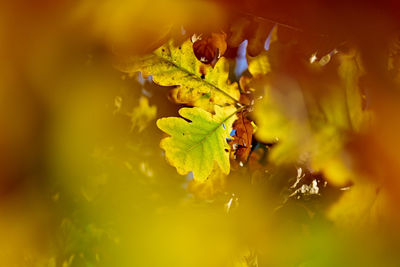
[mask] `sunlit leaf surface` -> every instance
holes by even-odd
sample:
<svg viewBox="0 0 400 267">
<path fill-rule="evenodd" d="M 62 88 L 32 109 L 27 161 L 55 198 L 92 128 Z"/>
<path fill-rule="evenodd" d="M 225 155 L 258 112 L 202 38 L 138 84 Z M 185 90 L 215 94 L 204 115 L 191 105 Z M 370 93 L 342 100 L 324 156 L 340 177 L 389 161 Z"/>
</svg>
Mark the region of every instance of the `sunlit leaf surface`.
<svg viewBox="0 0 400 267">
<path fill-rule="evenodd" d="M 223 57 L 218 61 L 215 67 L 203 64 L 194 56 L 192 44 L 188 39 L 182 45 L 174 43 L 172 40 L 159 48 L 151 54 L 139 59 L 134 59 L 128 63 L 122 64 L 118 67 L 123 71 L 129 73 L 140 71 L 146 76 L 152 75 L 154 83 L 164 86 L 178 86 L 171 93 L 173 99 L 178 103 L 189 104 L 194 106 L 201 107 L 209 111 L 213 110 L 214 105 L 218 105 L 223 106 L 237 103 L 239 99 L 239 91 L 236 83 L 231 84 L 228 80 L 228 66 L 226 61 Z"/>
<path fill-rule="evenodd" d="M 229 158 L 229 154 L 230 148 L 226 141 L 232 128 L 232 124 L 235 119 L 235 108 L 220 108 L 216 105 L 216 113 L 213 115 L 199 108 L 186 108 L 180 109 L 179 114 L 184 118 L 176 118 L 172 117 L 159 119 L 156 125 L 162 130 L 172 136 L 162 139 L 161 146 L 166 152 L 166 157 L 169 162 L 177 168 L 178 173 L 183 175 L 192 171 L 195 179 L 201 181 L 205 180 L 210 174 L 216 163 L 223 173 L 228 174 L 230 169 Z"/>
</svg>

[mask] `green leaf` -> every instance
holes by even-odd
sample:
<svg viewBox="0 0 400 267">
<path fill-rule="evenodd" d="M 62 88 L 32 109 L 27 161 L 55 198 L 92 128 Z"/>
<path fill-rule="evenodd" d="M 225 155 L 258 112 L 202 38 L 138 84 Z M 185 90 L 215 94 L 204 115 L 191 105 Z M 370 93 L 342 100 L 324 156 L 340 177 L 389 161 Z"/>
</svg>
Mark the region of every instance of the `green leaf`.
<svg viewBox="0 0 400 267">
<path fill-rule="evenodd" d="M 195 57 L 192 46 L 193 46 L 190 40 L 185 41 L 181 46 L 176 46 L 172 39 L 151 54 L 140 58 L 132 59 L 117 67 L 122 71 L 132 75 L 136 72 L 141 71 L 144 76 L 152 75 L 154 83 L 163 86 L 178 86 L 170 92 L 172 97 L 176 103 L 186 104 L 201 107 L 206 110 L 210 111 L 214 111 L 214 105 L 224 106 L 234 104 L 238 102 L 240 95 L 237 83 L 231 83 L 228 81 L 229 69 L 228 63 L 225 58 L 220 58 L 214 68 L 208 65 L 203 64 Z"/>
<path fill-rule="evenodd" d="M 225 138 L 229 138 L 232 124 L 235 119 L 236 108 L 228 107 L 222 108 L 215 105 L 215 115 L 212 114 L 200 108 L 180 108 L 179 113 L 183 118 L 172 117 L 162 118 L 157 121 L 157 126 L 163 131 L 170 135 L 170 137 L 164 138 L 161 142 L 161 148 L 165 150 L 167 159 L 172 166 L 176 167 L 179 174 L 184 175 L 192 171 L 196 181 L 204 181 L 211 173 L 215 165 L 218 165 L 223 173 L 228 174 L 230 170 L 229 154 L 230 148 Z"/>
</svg>

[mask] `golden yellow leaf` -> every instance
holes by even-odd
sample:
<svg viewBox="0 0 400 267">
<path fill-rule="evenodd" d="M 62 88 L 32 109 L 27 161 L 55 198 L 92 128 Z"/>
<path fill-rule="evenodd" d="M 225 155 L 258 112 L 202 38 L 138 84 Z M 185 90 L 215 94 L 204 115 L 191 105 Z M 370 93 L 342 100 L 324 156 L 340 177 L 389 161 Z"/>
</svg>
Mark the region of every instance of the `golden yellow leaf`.
<svg viewBox="0 0 400 267">
<path fill-rule="evenodd" d="M 195 57 L 192 42 L 188 40 L 178 47 L 172 40 L 167 43 L 156 50 L 152 54 L 139 58 L 132 59 L 118 66 L 120 70 L 130 74 L 141 71 L 144 76 L 152 75 L 153 81 L 157 84 L 163 86 L 177 86 L 172 90 L 171 95 L 175 102 L 200 107 L 208 111 L 213 111 L 215 105 L 224 106 L 235 104 L 239 101 L 240 95 L 237 83 L 231 83 L 228 81 L 229 69 L 228 63 L 225 58 L 220 58 L 213 69 L 213 67 L 202 63 Z"/>
</svg>

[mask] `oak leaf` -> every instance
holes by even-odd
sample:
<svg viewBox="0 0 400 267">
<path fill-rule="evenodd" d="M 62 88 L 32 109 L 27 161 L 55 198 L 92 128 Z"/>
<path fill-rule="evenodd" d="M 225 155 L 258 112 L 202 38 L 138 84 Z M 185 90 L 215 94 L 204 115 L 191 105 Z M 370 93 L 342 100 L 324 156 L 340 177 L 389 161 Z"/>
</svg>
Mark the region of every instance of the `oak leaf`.
<svg viewBox="0 0 400 267">
<path fill-rule="evenodd" d="M 233 136 L 233 140 L 229 142 L 232 146 L 235 158 L 236 159 L 241 162 L 247 162 L 251 149 L 253 130 L 254 128 L 249 119 L 247 119 L 243 112 L 237 114 L 238 119 L 234 122 L 232 127 L 235 131 L 235 134 Z"/>
<path fill-rule="evenodd" d="M 157 125 L 161 130 L 170 135 L 162 140 L 160 145 L 165 151 L 167 160 L 172 166 L 176 167 L 178 173 L 183 175 L 193 171 L 193 177 L 198 181 L 205 181 L 216 165 L 221 169 L 222 173 L 228 174 L 230 170 L 229 154 L 230 148 L 225 139 L 230 138 L 231 126 L 236 117 L 236 109 L 232 107 L 227 107 L 223 108 L 215 105 L 215 113 L 214 115 L 198 107 L 190 108 L 180 108 L 179 113 L 183 118 L 172 117 L 162 118 L 157 121 Z"/>
<path fill-rule="evenodd" d="M 176 45 L 172 39 L 170 41 L 156 50 L 151 54 L 138 58 L 131 59 L 117 66 L 121 71 L 128 73 L 132 75 L 136 72 L 141 71 L 144 76 L 152 75 L 153 81 L 157 84 L 163 86 L 177 86 L 171 92 L 172 99 L 177 103 L 200 107 L 208 111 L 214 111 L 214 105 L 225 106 L 234 104 L 239 101 L 240 95 L 237 83 L 231 83 L 228 81 L 229 69 L 228 63 L 225 58 L 220 58 L 214 67 L 204 64 L 197 60 L 194 54 L 192 44 L 190 40 L 185 41 L 181 46 Z"/>
</svg>

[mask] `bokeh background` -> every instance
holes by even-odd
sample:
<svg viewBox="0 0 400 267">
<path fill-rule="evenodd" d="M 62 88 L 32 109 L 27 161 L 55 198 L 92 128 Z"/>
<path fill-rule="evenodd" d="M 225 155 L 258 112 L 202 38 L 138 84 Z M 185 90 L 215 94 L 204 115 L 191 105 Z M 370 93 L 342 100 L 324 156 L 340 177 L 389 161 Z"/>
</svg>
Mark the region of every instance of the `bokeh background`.
<svg viewBox="0 0 400 267">
<path fill-rule="evenodd" d="M 399 9 L 396 1 L 325 2 L 313 1 L 302 2 L 249 0 L 245 1 L 229 1 L 125 0 L 117 1 L 17 0 L 0 2 L 0 266 L 175 266 L 399 266 L 400 219 L 398 206 L 400 202 L 400 109 L 397 58 L 393 72 L 387 72 L 387 52 L 399 26 Z M 315 210 L 328 211 L 329 215 L 312 212 L 297 202 L 288 203 L 276 213 L 283 181 L 286 177 L 296 177 L 298 169 L 288 168 L 274 174 L 269 183 L 253 184 L 254 177 L 245 169 L 232 172 L 228 184 L 216 184 L 202 192 L 187 177 L 181 176 L 166 161 L 158 143 L 164 135 L 155 125 L 155 118 L 177 115 L 178 106 L 168 100 L 168 90 L 140 76 L 128 77 L 114 68 L 115 58 L 128 57 L 152 51 L 174 35 L 224 31 L 241 16 L 260 16 L 301 30 L 288 31 L 298 37 L 328 35 L 330 40 L 322 50 L 345 41 L 355 44 L 362 53 L 366 71 L 363 83 L 368 90 L 368 102 L 376 117 L 375 123 L 368 132 L 354 138 L 347 148 L 360 175 L 359 187 L 344 197 L 335 190 L 327 191 L 327 197 L 315 201 Z M 135 114 L 139 105 L 148 107 L 149 120 L 138 122 Z M 208 190 L 219 191 L 218 197 L 210 199 Z M 330 208 L 340 201 L 345 202 L 336 212 Z"/>
</svg>

